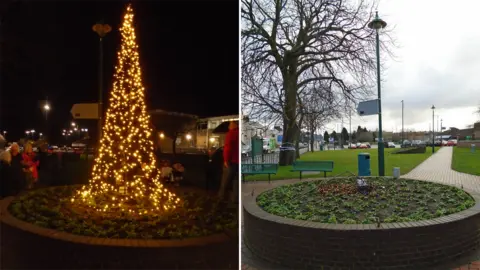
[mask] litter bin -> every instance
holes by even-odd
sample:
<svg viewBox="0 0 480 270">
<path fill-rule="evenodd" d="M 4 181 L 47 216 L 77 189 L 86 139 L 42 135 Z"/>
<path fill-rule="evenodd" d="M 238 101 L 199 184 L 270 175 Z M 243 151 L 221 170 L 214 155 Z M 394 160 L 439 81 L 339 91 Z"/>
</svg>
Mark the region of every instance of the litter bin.
<svg viewBox="0 0 480 270">
<path fill-rule="evenodd" d="M 471 152 L 474 153 L 475 151 L 476 144 L 475 146 L 475 144 L 471 144 Z"/>
<path fill-rule="evenodd" d="M 322 143 L 320 146 L 320 151 L 324 151 L 324 145 Z"/>
<path fill-rule="evenodd" d="M 370 154 L 368 153 L 359 153 L 358 156 L 358 176 L 371 176 L 370 159 Z"/>
</svg>

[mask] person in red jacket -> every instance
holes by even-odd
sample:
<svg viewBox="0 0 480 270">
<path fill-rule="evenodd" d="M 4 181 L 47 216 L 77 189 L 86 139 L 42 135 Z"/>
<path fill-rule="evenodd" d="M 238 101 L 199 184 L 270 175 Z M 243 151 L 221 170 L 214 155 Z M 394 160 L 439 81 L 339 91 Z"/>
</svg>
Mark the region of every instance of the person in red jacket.
<svg viewBox="0 0 480 270">
<path fill-rule="evenodd" d="M 224 171 L 222 180 L 218 196 L 220 200 L 223 200 L 225 195 L 226 190 L 230 190 L 233 185 L 233 196 L 230 197 L 231 202 L 235 202 L 238 194 L 238 183 L 235 183 L 236 179 L 238 182 L 239 162 L 239 130 L 237 121 L 232 121 L 229 126 L 229 130 L 226 135 L 224 148 L 223 152 L 224 166 Z"/>
</svg>

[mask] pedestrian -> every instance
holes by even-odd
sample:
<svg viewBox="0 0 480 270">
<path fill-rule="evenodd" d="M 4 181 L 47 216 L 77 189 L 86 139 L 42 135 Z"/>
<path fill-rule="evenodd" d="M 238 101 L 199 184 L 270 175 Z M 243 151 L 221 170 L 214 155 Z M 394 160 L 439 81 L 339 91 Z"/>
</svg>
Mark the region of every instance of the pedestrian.
<svg viewBox="0 0 480 270">
<path fill-rule="evenodd" d="M 23 162 L 22 156 L 19 150 L 19 146 L 17 143 L 13 143 L 10 147 L 9 151 L 11 156 L 10 169 L 9 176 L 11 180 L 10 182 L 11 186 L 11 191 L 12 195 L 16 195 L 19 192 L 25 188 L 25 177 L 24 170 L 26 166 Z"/>
<path fill-rule="evenodd" d="M 223 176 L 220 188 L 218 195 L 219 200 L 224 200 L 226 190 L 234 190 L 230 197 L 230 201 L 233 203 L 237 203 L 238 187 L 239 158 L 239 130 L 237 121 L 231 121 L 229 126 L 229 130 L 226 135 L 224 148 L 223 152 L 224 168 Z"/>
<path fill-rule="evenodd" d="M 277 142 L 275 138 L 275 136 L 276 135 L 272 134 L 270 139 L 269 142 L 269 150 L 271 153 L 275 151 L 277 147 L 278 147 Z"/>
<path fill-rule="evenodd" d="M 4 151 L 0 153 L 0 198 L 4 198 L 13 195 L 12 189 L 11 168 L 11 155 L 9 151 Z"/>
<path fill-rule="evenodd" d="M 33 150 L 32 146 L 29 142 L 24 145 L 24 151 L 22 155 L 23 161 L 26 167 L 24 171 L 25 171 L 26 183 L 26 188 L 30 190 L 33 186 L 38 180 L 38 170 L 39 162 Z"/>
</svg>

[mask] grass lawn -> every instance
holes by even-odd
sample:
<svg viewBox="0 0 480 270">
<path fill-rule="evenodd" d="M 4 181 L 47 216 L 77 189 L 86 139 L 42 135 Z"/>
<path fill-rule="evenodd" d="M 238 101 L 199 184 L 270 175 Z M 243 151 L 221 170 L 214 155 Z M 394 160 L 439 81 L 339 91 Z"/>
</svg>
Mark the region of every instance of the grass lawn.
<svg viewBox="0 0 480 270">
<path fill-rule="evenodd" d="M 452 169 L 457 171 L 474 175 L 480 175 L 480 149 L 476 149 L 475 153 L 471 153 L 470 148 L 462 148 L 454 147 L 453 152 L 452 165 Z"/>
<path fill-rule="evenodd" d="M 378 149 L 344 149 L 346 150 L 319 151 L 312 153 L 311 152 L 303 154 L 300 159 L 306 161 L 310 161 L 329 160 L 334 161 L 334 171 L 330 173 L 327 173 L 327 177 L 337 175 L 349 171 L 356 174 L 358 173 L 358 153 L 370 153 L 371 163 L 371 170 L 372 176 L 378 175 Z M 431 151 L 427 151 L 423 154 L 391 154 L 392 151 L 397 150 L 392 148 L 387 148 L 385 151 L 385 172 L 386 176 L 392 176 L 394 167 L 400 167 L 400 171 L 402 175 L 409 172 L 418 165 L 425 160 L 431 155 Z M 292 166 L 280 166 L 276 175 L 271 175 L 272 180 L 292 179 L 299 178 L 299 172 L 290 172 Z M 254 175 L 245 177 L 246 181 L 263 180 L 268 180 L 268 176 L 264 175 Z M 311 174 L 303 173 L 302 178 L 314 178 L 323 177 L 323 172 L 319 173 Z"/>
</svg>

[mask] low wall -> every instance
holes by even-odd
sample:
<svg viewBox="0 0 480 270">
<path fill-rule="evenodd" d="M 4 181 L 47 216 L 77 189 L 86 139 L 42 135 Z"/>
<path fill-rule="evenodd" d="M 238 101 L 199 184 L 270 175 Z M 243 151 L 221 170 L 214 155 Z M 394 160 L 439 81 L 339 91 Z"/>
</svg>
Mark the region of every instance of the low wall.
<svg viewBox="0 0 480 270">
<path fill-rule="evenodd" d="M 458 141 L 457 143 L 457 147 L 464 148 L 470 148 L 472 144 L 475 144 L 476 146 L 476 148 L 480 148 L 480 140 L 473 140 L 469 141 Z"/>
<path fill-rule="evenodd" d="M 480 246 L 480 195 L 474 194 L 477 204 L 472 208 L 459 213 L 426 221 L 382 224 L 380 228 L 372 224 L 345 225 L 341 224 L 325 224 L 284 218 L 267 213 L 257 205 L 256 199 L 260 192 L 256 195 L 243 197 L 244 240 L 246 244 L 254 254 L 270 262 L 293 269 L 404 269 L 424 269 L 429 266 L 440 265 L 475 249 Z"/>
<path fill-rule="evenodd" d="M 238 235 L 232 232 L 203 237 L 179 240 L 112 239 L 80 236 L 41 227 L 16 219 L 6 210 L 13 198 L 11 197 L 1 201 L 0 218 L 1 231 L 0 238 L 2 247 L 0 257 L 0 269 L 231 269 L 236 269 L 238 265 Z"/>
</svg>

